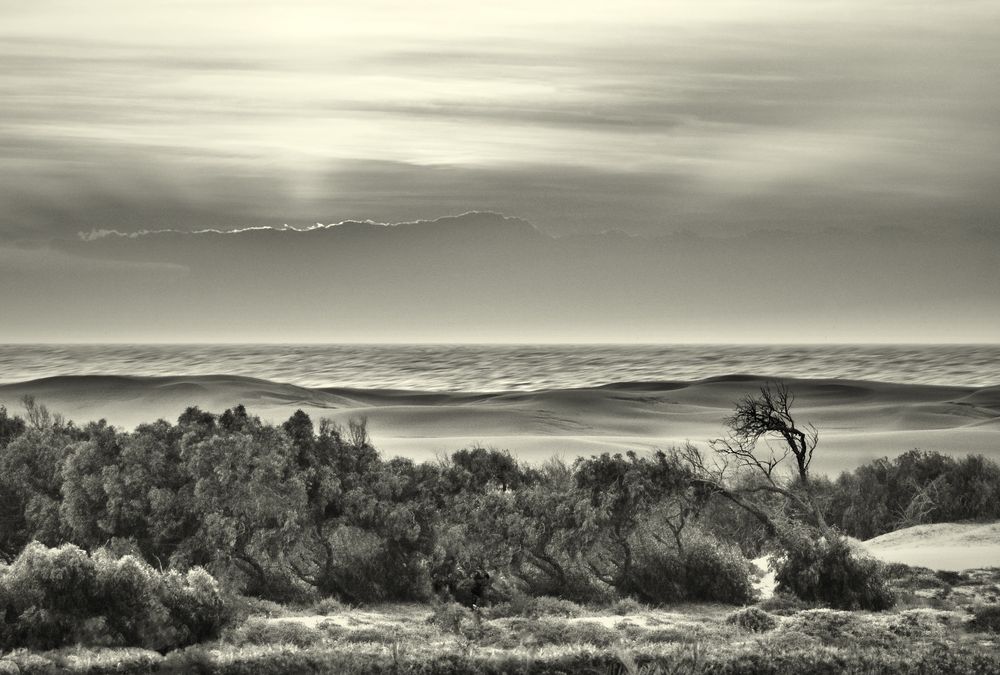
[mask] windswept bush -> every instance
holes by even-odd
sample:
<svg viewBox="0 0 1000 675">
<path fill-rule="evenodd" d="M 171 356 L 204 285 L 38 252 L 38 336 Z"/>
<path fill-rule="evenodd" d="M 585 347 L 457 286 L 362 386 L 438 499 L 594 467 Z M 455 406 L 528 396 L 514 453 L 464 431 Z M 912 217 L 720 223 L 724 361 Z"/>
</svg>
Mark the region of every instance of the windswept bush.
<svg viewBox="0 0 1000 675">
<path fill-rule="evenodd" d="M 845 538 L 832 534 L 827 537 L 818 538 L 803 536 L 787 551 L 785 557 L 775 560 L 777 587 L 778 592 L 789 592 L 808 602 L 818 602 L 836 609 L 853 610 L 860 609 L 878 611 L 889 609 L 894 605 L 895 601 L 882 562 L 856 553 Z"/>
<path fill-rule="evenodd" d="M 0 643 L 6 646 L 47 649 L 75 643 L 108 646 L 136 646 L 165 651 L 215 637 L 232 616 L 214 578 L 197 568 L 184 575 L 177 572 L 160 573 L 133 556 L 116 558 L 100 551 L 92 557 L 73 545 L 50 548 L 31 542 L 11 564 L 0 566 L 0 606 L 5 608 L 4 620 L 0 624 Z"/>
</svg>

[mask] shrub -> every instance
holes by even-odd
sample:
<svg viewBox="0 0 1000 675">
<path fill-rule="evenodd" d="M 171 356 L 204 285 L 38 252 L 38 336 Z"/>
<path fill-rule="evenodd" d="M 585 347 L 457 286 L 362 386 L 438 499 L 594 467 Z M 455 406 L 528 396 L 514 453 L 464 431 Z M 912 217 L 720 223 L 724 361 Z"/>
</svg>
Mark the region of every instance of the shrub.
<svg viewBox="0 0 1000 675">
<path fill-rule="evenodd" d="M 850 610 L 861 609 L 879 611 L 891 608 L 895 601 L 881 563 L 874 559 L 856 554 L 846 539 L 835 535 L 829 538 L 813 538 L 803 535 L 787 552 L 785 557 L 774 562 L 778 590 L 793 593 L 803 600 L 823 603 L 833 608 Z"/>
<path fill-rule="evenodd" d="M 184 574 L 174 571 L 162 575 L 159 591 L 160 600 L 168 611 L 174 623 L 186 630 L 179 641 L 180 645 L 194 644 L 218 637 L 223 627 L 232 622 L 235 618 L 232 602 L 223 596 L 215 579 L 201 568 L 195 568 Z"/>
<path fill-rule="evenodd" d="M 990 605 L 984 605 L 974 608 L 973 613 L 973 618 L 967 625 L 969 629 L 979 632 L 987 632 L 1000 633 L 1000 604 L 992 604 Z"/>
<path fill-rule="evenodd" d="M 661 644 L 690 641 L 691 631 L 680 627 L 666 627 L 640 631 L 635 633 L 634 639 L 641 644 Z"/>
<path fill-rule="evenodd" d="M 938 570 L 934 572 L 936 577 L 949 586 L 954 586 L 959 584 L 966 580 L 968 577 L 961 572 L 946 570 Z"/>
<path fill-rule="evenodd" d="M 780 592 L 758 603 L 759 608 L 770 613 L 784 616 L 794 614 L 804 610 L 816 608 L 816 603 L 805 601 L 787 592 Z"/>
<path fill-rule="evenodd" d="M 782 630 L 793 633 L 800 633 L 819 640 L 823 645 L 855 648 L 860 647 L 870 647 L 887 648 L 896 645 L 900 636 L 887 628 L 876 623 L 867 616 L 845 611 L 826 609 L 815 609 L 802 612 L 787 620 Z"/>
<path fill-rule="evenodd" d="M 513 619 L 505 631 L 497 631 L 495 635 L 487 635 L 486 643 L 502 648 L 508 649 L 521 646 L 530 647 L 542 647 L 550 645 L 565 646 L 575 644 L 589 644 L 598 647 L 608 647 L 617 642 L 621 636 L 619 631 L 604 626 L 598 623 L 585 621 L 573 622 L 555 618 L 542 618 L 538 619 Z"/>
<path fill-rule="evenodd" d="M 312 604 L 310 609 L 312 613 L 326 615 L 343 613 L 349 608 L 337 599 L 332 597 L 327 597 L 319 600 Z"/>
<path fill-rule="evenodd" d="M 927 568 L 909 566 L 898 563 L 883 564 L 883 573 L 886 579 L 890 581 L 893 588 L 906 591 L 928 590 L 951 591 L 951 586 L 939 573 Z"/>
<path fill-rule="evenodd" d="M 682 601 L 698 601 L 719 602 L 741 605 L 751 601 L 755 595 L 751 575 L 753 567 L 737 547 L 722 542 L 708 534 L 693 530 L 688 535 L 682 552 L 648 541 L 638 549 L 631 574 L 631 583 L 625 590 L 652 604 L 658 604 Z"/>
<path fill-rule="evenodd" d="M 132 556 L 117 558 L 100 551 L 91 557 L 72 544 L 53 549 L 33 542 L 8 566 L 0 566 L 0 606 L 5 607 L 5 620 L 0 623 L 0 644 L 45 649 L 76 643 L 98 646 L 136 646 L 164 651 L 215 637 L 232 615 L 213 578 L 201 569 L 195 569 L 185 575 L 174 572 L 163 574 Z"/>
<path fill-rule="evenodd" d="M 753 632 L 765 632 L 773 629 L 777 624 L 777 620 L 772 616 L 766 612 L 756 607 L 748 607 L 732 613 L 726 617 L 725 623 L 735 625 L 745 630 Z"/>
<path fill-rule="evenodd" d="M 432 613 L 427 622 L 445 631 L 461 636 L 474 632 L 477 626 L 481 628 L 481 623 L 477 614 L 471 610 L 456 603 L 441 603 L 434 606 Z"/>
<path fill-rule="evenodd" d="M 645 610 L 645 606 L 639 602 L 632 598 L 624 598 L 616 601 L 610 608 L 613 613 L 620 616 L 625 616 L 635 614 Z"/>
<path fill-rule="evenodd" d="M 569 600 L 547 596 L 536 598 L 536 604 L 538 615 L 543 616 L 577 617 L 584 614 L 584 609 L 576 603 Z"/>
<path fill-rule="evenodd" d="M 691 537 L 685 547 L 683 557 L 686 599 L 734 604 L 745 604 L 752 601 L 755 593 L 752 581 L 752 563 L 745 558 L 737 547 L 720 541 L 708 535 Z"/>
<path fill-rule="evenodd" d="M 288 644 L 303 648 L 322 642 L 326 636 L 324 632 L 296 621 L 269 621 L 252 618 L 225 634 L 224 641 L 238 646 L 251 645 L 271 645 Z"/>
<path fill-rule="evenodd" d="M 273 601 L 249 596 L 238 595 L 231 599 L 231 604 L 238 612 L 240 619 L 244 619 L 252 615 L 258 615 L 271 618 L 286 616 L 290 613 L 286 606 Z"/>
<path fill-rule="evenodd" d="M 916 637 L 921 636 L 925 638 L 940 632 L 943 626 L 948 625 L 953 622 L 953 615 L 949 613 L 943 613 L 932 610 L 908 610 L 892 617 L 888 624 L 889 631 L 903 637 Z"/>
<path fill-rule="evenodd" d="M 369 627 L 362 627 L 344 631 L 337 636 L 347 643 L 371 643 L 387 645 L 391 645 L 400 641 L 401 637 L 398 629 L 390 629 L 384 626 L 373 626 Z"/>
<path fill-rule="evenodd" d="M 585 613 L 581 606 L 571 601 L 547 596 L 533 597 L 523 593 L 516 593 L 509 601 L 497 604 L 484 610 L 484 616 L 491 619 L 495 618 L 514 617 L 536 618 L 544 616 L 577 617 Z"/>
</svg>

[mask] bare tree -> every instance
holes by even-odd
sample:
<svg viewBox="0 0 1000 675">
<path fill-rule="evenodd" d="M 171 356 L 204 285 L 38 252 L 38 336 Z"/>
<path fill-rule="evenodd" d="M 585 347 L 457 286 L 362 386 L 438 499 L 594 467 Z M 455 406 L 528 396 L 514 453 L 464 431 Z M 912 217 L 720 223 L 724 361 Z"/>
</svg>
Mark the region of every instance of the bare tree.
<svg viewBox="0 0 1000 675">
<path fill-rule="evenodd" d="M 25 394 L 20 400 L 25 409 L 26 419 L 29 427 L 36 430 L 41 430 L 52 426 L 53 421 L 51 414 L 46 406 L 36 401 L 34 396 Z"/>
<path fill-rule="evenodd" d="M 356 447 L 367 447 L 371 443 L 368 431 L 368 420 L 367 416 L 353 417 L 348 421 L 348 430 L 349 442 Z"/>
<path fill-rule="evenodd" d="M 784 383 L 770 383 L 760 388 L 759 394 L 747 395 L 738 401 L 733 415 L 724 419 L 729 431 L 727 436 L 709 441 L 715 455 L 708 461 L 694 446 L 685 447 L 685 458 L 697 477 L 696 483 L 745 509 L 763 523 L 772 534 L 780 537 L 787 528 L 787 519 L 767 503 L 766 495 L 774 495 L 812 521 L 821 532 L 829 530 L 821 510 L 812 496 L 809 481 L 809 468 L 818 440 L 818 432 L 811 424 L 800 428 L 790 412 L 795 398 Z M 796 459 L 798 487 L 781 470 L 789 455 Z M 776 449 L 772 441 L 780 443 Z M 750 480 L 735 481 L 742 477 Z"/>
<path fill-rule="evenodd" d="M 800 428 L 792 417 L 791 410 L 795 398 L 785 383 L 775 382 L 761 387 L 758 395 L 747 395 L 737 402 L 735 413 L 724 421 L 731 431 L 726 438 L 713 441 L 713 446 L 717 451 L 728 453 L 746 460 L 769 476 L 777 465 L 790 454 L 795 458 L 801 483 L 809 483 L 809 466 L 818 441 L 818 431 L 810 424 Z M 762 439 L 768 447 L 767 458 L 761 462 L 756 459 L 756 446 Z M 780 451 L 775 451 L 768 442 L 773 439 L 780 439 L 783 445 Z"/>
<path fill-rule="evenodd" d="M 945 484 L 945 476 L 941 475 L 922 487 L 911 477 L 910 484 L 915 492 L 909 503 L 897 513 L 896 530 L 928 522 L 929 517 L 938 507 Z"/>
</svg>

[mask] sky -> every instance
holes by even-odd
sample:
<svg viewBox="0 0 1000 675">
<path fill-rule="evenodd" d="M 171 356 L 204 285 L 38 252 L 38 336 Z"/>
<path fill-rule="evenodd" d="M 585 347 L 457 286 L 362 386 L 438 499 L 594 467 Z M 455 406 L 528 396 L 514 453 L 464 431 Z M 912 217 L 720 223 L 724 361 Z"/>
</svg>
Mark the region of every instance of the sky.
<svg viewBox="0 0 1000 675">
<path fill-rule="evenodd" d="M 189 261 L 158 252 L 101 261 L 63 243 L 93 232 L 307 227 L 350 220 L 401 223 L 485 210 L 525 219 L 548 238 L 617 231 L 633 237 L 751 237 L 776 230 L 806 237 L 787 252 L 834 263 L 810 237 L 835 229 L 861 249 L 888 229 L 933 235 L 924 248 L 872 275 L 873 295 L 894 303 L 892 274 L 930 256 L 957 270 L 996 233 L 1000 199 L 1000 5 L 995 0 L 939 2 L 843 0 L 541 2 L 367 1 L 151 0 L 135 1 L 0 0 L 0 275 L 19 296 L 19 323 L 0 322 L 0 340 L 233 338 L 222 330 L 138 328 L 121 318 L 140 298 L 114 295 L 106 330 L 45 316 L 71 285 L 100 299 L 112 268 L 119 284 L 193 269 Z M 940 310 L 965 308 L 952 322 L 951 338 L 982 340 L 997 328 L 992 259 L 976 262 L 953 283 L 934 277 Z M 847 313 L 851 331 L 830 324 L 808 338 L 864 341 L 890 335 L 924 339 L 928 307 L 893 315 L 890 328 Z M 533 331 L 530 315 L 511 334 L 549 340 L 589 334 L 587 301 L 578 296 L 572 323 Z M 704 301 L 741 318 L 732 339 L 778 339 L 781 335 L 727 302 L 726 287 Z M 690 327 L 665 339 L 706 340 L 719 329 L 694 330 L 703 310 L 674 301 L 672 321 Z M 637 316 L 620 333 L 664 334 L 663 324 Z M 313 339 L 345 340 L 348 334 L 326 327 Z M 250 340 L 272 334 L 249 326 L 236 332 Z M 592 335 L 613 340 L 616 331 L 603 328 Z M 817 282 L 808 287 L 816 298 L 827 289 Z M 609 302 L 629 302 L 625 288 Z M 414 338 L 432 334 L 414 324 Z"/>
</svg>

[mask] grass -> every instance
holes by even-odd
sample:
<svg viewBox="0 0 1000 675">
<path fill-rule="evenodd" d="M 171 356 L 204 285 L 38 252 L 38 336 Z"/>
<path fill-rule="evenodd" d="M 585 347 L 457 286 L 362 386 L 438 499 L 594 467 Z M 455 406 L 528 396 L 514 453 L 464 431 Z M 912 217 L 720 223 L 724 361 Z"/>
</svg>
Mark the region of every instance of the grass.
<svg viewBox="0 0 1000 675">
<path fill-rule="evenodd" d="M 936 593 L 970 601 L 964 606 L 951 601 L 948 607 L 904 606 L 890 613 L 848 612 L 800 606 L 783 599 L 752 609 L 690 604 L 661 608 L 623 603 L 597 609 L 549 599 L 486 610 L 479 614 L 454 606 L 388 605 L 355 609 L 331 602 L 300 608 L 258 605 L 258 612 L 224 633 L 220 640 L 161 655 L 141 649 L 91 649 L 79 647 L 48 652 L 17 651 L 0 655 L 0 673 L 142 673 L 146 672 L 207 673 L 419 673 L 427 675 L 459 673 L 591 673 L 599 675 L 665 675 L 669 673 L 993 673 L 1000 648 L 1000 638 L 995 629 L 996 606 L 989 605 L 995 573 L 932 580 L 920 571 L 901 573 L 903 589 L 917 594 Z"/>
</svg>

